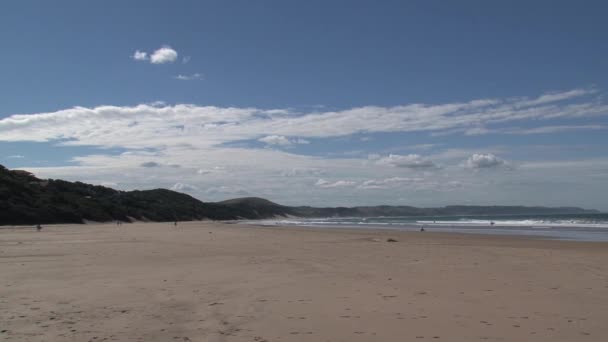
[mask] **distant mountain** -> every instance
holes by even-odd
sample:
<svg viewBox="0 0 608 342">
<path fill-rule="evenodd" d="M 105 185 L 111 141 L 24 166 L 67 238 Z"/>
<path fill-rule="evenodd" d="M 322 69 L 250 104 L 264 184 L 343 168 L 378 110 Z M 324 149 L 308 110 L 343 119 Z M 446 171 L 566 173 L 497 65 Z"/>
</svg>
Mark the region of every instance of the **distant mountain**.
<svg viewBox="0 0 608 342">
<path fill-rule="evenodd" d="M 215 203 L 203 202 L 188 195 L 164 189 L 159 189 L 140 191 L 120 191 L 105 187 L 76 182 L 49 179 L 45 180 L 39 179 L 27 171 L 17 170 L 8 170 L 0 164 L 0 225 L 67 223 L 81 223 L 85 221 L 107 222 L 119 220 L 124 221 L 164 221 L 262 219 L 291 216 L 304 217 L 360 217 L 385 216 L 476 215 L 525 214 L 570 214 L 597 213 L 597 211 L 572 207 L 556 208 L 513 206 L 450 206 L 438 208 L 419 208 L 408 206 L 375 206 L 319 208 L 305 206 L 293 207 L 280 205 L 265 199 L 253 197 L 233 199 Z"/>
</svg>

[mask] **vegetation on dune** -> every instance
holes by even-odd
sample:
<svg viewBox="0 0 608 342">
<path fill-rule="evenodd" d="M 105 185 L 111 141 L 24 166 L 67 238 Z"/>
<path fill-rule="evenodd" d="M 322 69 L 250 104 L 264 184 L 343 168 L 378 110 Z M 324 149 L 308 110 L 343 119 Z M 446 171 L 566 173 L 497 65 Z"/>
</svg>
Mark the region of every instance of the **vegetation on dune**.
<svg viewBox="0 0 608 342">
<path fill-rule="evenodd" d="M 74 223 L 81 223 L 86 220 L 90 221 L 105 222 L 118 220 L 125 221 L 139 220 L 146 221 L 177 221 L 209 219 L 214 220 L 227 220 L 243 218 L 252 219 L 267 218 L 282 214 L 282 212 L 272 212 L 272 207 L 262 209 L 245 205 L 225 205 L 218 203 L 204 203 L 186 194 L 164 189 L 159 189 L 140 191 L 120 191 L 105 187 L 76 182 L 69 182 L 61 180 L 42 180 L 25 171 L 18 170 L 12 171 L 0 166 L 0 224 Z"/>
</svg>

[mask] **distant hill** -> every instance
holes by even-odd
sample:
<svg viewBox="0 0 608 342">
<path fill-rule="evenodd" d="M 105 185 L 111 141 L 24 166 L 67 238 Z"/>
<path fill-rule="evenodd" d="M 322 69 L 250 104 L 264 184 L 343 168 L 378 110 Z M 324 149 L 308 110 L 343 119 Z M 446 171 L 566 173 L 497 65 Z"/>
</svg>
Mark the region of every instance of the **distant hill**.
<svg viewBox="0 0 608 342">
<path fill-rule="evenodd" d="M 598 213 L 596 211 L 572 207 L 558 208 L 511 206 L 450 206 L 438 208 L 419 208 L 408 206 L 375 206 L 319 208 L 305 206 L 293 207 L 280 205 L 262 198 L 250 197 L 233 199 L 220 202 L 203 202 L 188 195 L 164 189 L 159 189 L 140 191 L 120 191 L 105 187 L 76 182 L 48 179 L 39 179 L 30 173 L 22 170 L 8 170 L 0 164 L 0 225 L 6 225 L 64 223 L 82 223 L 86 221 L 106 222 L 119 220 L 124 221 L 166 221 L 260 219 L 291 216 L 304 217 L 350 217 L 460 215 L 532 214 Z"/>
<path fill-rule="evenodd" d="M 71 182 L 50 179 L 42 180 L 25 171 L 18 170 L 12 171 L 0 165 L 0 224 L 75 223 L 81 223 L 86 220 L 91 221 L 104 222 L 120 220 L 125 221 L 139 220 L 144 221 L 178 221 L 210 219 L 215 220 L 228 220 L 244 218 L 251 219 L 269 218 L 283 213 L 281 211 L 273 212 L 272 208 L 262 209 L 253 205 L 227 205 L 216 203 L 205 203 L 188 195 L 164 189 L 137 191 L 120 191 L 101 186 L 96 186 L 79 182 Z"/>
</svg>

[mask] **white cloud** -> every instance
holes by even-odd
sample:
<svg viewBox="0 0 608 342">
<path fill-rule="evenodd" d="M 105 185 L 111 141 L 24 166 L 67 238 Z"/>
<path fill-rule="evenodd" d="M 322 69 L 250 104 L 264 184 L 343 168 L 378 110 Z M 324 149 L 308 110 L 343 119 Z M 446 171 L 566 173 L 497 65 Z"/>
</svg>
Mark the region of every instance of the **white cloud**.
<svg viewBox="0 0 608 342">
<path fill-rule="evenodd" d="M 208 188 L 205 192 L 208 194 L 227 194 L 232 196 L 236 195 L 240 196 L 244 196 L 249 195 L 249 193 L 245 188 L 238 186 L 215 186 Z"/>
<path fill-rule="evenodd" d="M 390 188 L 396 185 L 407 183 L 421 182 L 425 180 L 422 178 L 413 178 L 395 177 L 391 177 L 393 178 L 379 179 L 381 180 L 375 179 L 365 181 L 358 186 L 358 188 L 363 189 L 385 189 Z"/>
<path fill-rule="evenodd" d="M 287 146 L 292 145 L 292 142 L 287 138 L 283 136 L 274 135 L 270 135 L 259 139 L 258 140 L 267 144 L 270 145 Z"/>
<path fill-rule="evenodd" d="M 26 158 L 22 155 L 10 155 L 5 158 L 12 159 L 22 159 Z"/>
<path fill-rule="evenodd" d="M 178 52 L 169 46 L 164 46 L 154 51 L 150 56 L 150 62 L 153 64 L 162 64 L 175 62 L 178 56 Z"/>
<path fill-rule="evenodd" d="M 276 135 L 271 135 L 258 139 L 258 141 L 262 142 L 268 145 L 273 145 L 285 147 L 290 146 L 296 144 L 307 144 L 311 143 L 308 140 L 300 138 L 291 139 L 284 136 Z"/>
<path fill-rule="evenodd" d="M 194 192 L 198 191 L 198 188 L 194 186 L 187 184 L 181 183 L 177 182 L 179 183 L 175 183 L 170 189 L 171 190 L 179 192 Z"/>
<path fill-rule="evenodd" d="M 144 61 L 148 60 L 148 56 L 147 53 L 139 50 L 136 50 L 132 56 L 131 56 L 134 60 L 139 61 Z"/>
<path fill-rule="evenodd" d="M 191 60 L 191 56 L 184 56 L 182 59 L 182 64 L 186 64 Z"/>
<path fill-rule="evenodd" d="M 553 92 L 541 95 L 535 99 L 529 100 L 523 100 L 518 106 L 532 106 L 536 105 L 549 103 L 563 101 L 578 97 L 590 94 L 596 93 L 598 91 L 591 89 L 592 90 L 584 89 L 575 89 L 570 91 L 560 92 Z"/>
<path fill-rule="evenodd" d="M 301 177 L 320 176 L 326 173 L 326 171 L 321 169 L 315 168 L 292 168 L 289 170 L 285 170 L 281 172 L 281 176 L 288 177 Z"/>
<path fill-rule="evenodd" d="M 192 80 L 201 80 L 204 78 L 203 74 L 199 73 L 194 73 L 189 75 L 177 74 L 179 75 L 175 76 L 175 79 L 187 81 Z"/>
<path fill-rule="evenodd" d="M 200 175 L 204 175 L 222 173 L 226 173 L 226 170 L 222 167 L 217 166 L 215 167 L 206 169 L 202 168 L 197 170 L 196 173 Z"/>
<path fill-rule="evenodd" d="M 486 153 L 484 154 L 474 154 L 465 161 L 465 167 L 473 169 L 483 169 L 494 168 L 499 167 L 505 165 L 505 161 L 491 153 Z"/>
<path fill-rule="evenodd" d="M 514 130 L 509 131 L 510 134 L 548 134 L 562 132 L 570 131 L 587 130 L 604 130 L 608 129 L 608 126 L 604 125 L 559 125 L 557 126 L 547 126 L 532 128 L 528 129 Z"/>
<path fill-rule="evenodd" d="M 466 130 L 464 135 L 474 136 L 474 135 L 497 134 L 523 135 L 538 134 L 549 134 L 572 131 L 589 130 L 604 130 L 608 129 L 608 125 L 594 124 L 590 124 L 588 125 L 560 125 L 544 126 L 529 128 L 510 127 L 506 128 L 490 129 L 483 127 L 477 127 Z"/>
<path fill-rule="evenodd" d="M 328 181 L 324 179 L 318 179 L 318 180 L 315 184 L 315 186 L 322 188 L 330 188 L 347 187 L 351 187 L 357 184 L 355 183 L 357 182 L 342 180 L 340 180 L 333 182 Z"/>
<path fill-rule="evenodd" d="M 381 158 L 377 160 L 377 163 L 381 165 L 388 165 L 396 167 L 416 169 L 434 168 L 438 166 L 432 161 L 417 154 L 401 155 L 392 154 L 387 157 Z"/>
<path fill-rule="evenodd" d="M 57 139 L 69 139 L 68 145 L 84 145 L 132 147 L 136 146 L 147 147 L 171 144 L 215 145 L 224 142 L 261 138 L 263 142 L 285 146 L 298 142 L 287 137 L 296 137 L 300 139 L 338 137 L 361 132 L 403 132 L 426 131 L 433 133 L 440 131 L 463 131 L 480 125 L 496 123 L 506 124 L 512 121 L 589 117 L 608 114 L 608 106 L 596 100 L 576 104 L 520 107 L 515 100 L 501 100 L 499 105 L 491 104 L 497 102 L 476 100 L 466 103 L 435 105 L 423 105 L 417 104 L 393 107 L 362 107 L 333 112 L 298 113 L 283 109 L 270 109 L 200 106 L 185 104 L 162 106 L 139 105 L 133 107 L 101 106 L 92 108 L 76 107 L 55 112 L 23 115 L 13 115 L 0 120 L 0 141 L 47 141 Z M 177 132 L 174 126 L 181 126 L 185 128 Z"/>
<path fill-rule="evenodd" d="M 608 107 L 592 92 L 579 91 L 560 96 L 568 101 L 545 97 L 536 104 L 525 103 L 531 99 L 481 99 L 468 102 L 429 105 L 413 104 L 391 107 L 361 107 L 336 111 L 317 109 L 303 112 L 280 108 L 272 109 L 203 106 L 187 104 L 168 105 L 164 103 L 122 106 L 75 107 L 53 112 L 11 116 L 0 119 L 0 141 L 36 141 L 68 146 L 116 147 L 127 151 L 118 155 L 100 148 L 96 155 L 81 155 L 72 159 L 75 165 L 53 168 L 28 168 L 43 177 L 62 178 L 96 183 L 113 182 L 122 189 L 169 187 L 177 182 L 196 187 L 202 200 L 219 200 L 248 193 L 288 204 L 338 205 L 379 203 L 427 205 L 446 205 L 470 200 L 477 203 L 518 204 L 557 204 L 540 201 L 542 190 L 557 191 L 546 182 L 564 183 L 563 191 L 584 191 L 589 193 L 576 197 L 591 207 L 608 191 L 605 179 L 606 169 L 585 168 L 573 164 L 563 168 L 540 167 L 528 162 L 514 172 L 471 172 L 462 167 L 472 154 L 515 155 L 500 147 L 459 149 L 428 146 L 434 152 L 421 155 L 395 154 L 387 156 L 388 150 L 367 160 L 363 156 L 377 151 L 367 149 L 356 155 L 347 156 L 344 152 L 337 158 L 297 155 L 284 148 L 247 148 L 230 147 L 230 143 L 265 139 L 264 143 L 280 147 L 311 141 L 320 146 L 326 138 L 343 137 L 352 134 L 369 134 L 380 141 L 382 132 L 463 132 L 474 127 L 497 127 L 515 130 L 518 126 L 541 125 L 545 119 L 545 131 L 559 131 L 570 127 L 595 126 L 592 120 L 608 114 Z M 574 169 L 584 185 L 568 187 L 567 182 Z M 375 188 L 399 189 L 395 191 L 365 191 L 366 196 L 352 196 L 353 191 Z M 400 146 L 399 151 L 425 151 L 424 140 L 417 146 Z M 395 180 L 411 174 L 425 179 L 417 181 Z M 470 166 L 476 169 L 482 168 L 483 161 L 471 159 Z M 586 125 L 569 124 L 583 117 Z M 141 167 L 152 160 L 157 167 Z M 210 171 L 222 166 L 222 171 Z"/>
</svg>

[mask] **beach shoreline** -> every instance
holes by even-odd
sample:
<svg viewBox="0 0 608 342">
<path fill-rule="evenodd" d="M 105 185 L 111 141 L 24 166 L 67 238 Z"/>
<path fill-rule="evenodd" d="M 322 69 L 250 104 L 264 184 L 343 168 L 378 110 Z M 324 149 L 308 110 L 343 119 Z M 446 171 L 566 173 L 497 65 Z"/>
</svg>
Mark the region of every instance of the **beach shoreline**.
<svg viewBox="0 0 608 342">
<path fill-rule="evenodd" d="M 499 341 L 603 341 L 608 334 L 605 322 L 608 317 L 608 250 L 606 243 L 550 240 L 518 236 L 432 232 L 406 232 L 380 229 L 261 226 L 203 221 L 199 222 L 162 223 L 48 225 L 40 232 L 25 227 L 0 229 L 0 315 L 2 339 L 17 341 L 100 341 L 104 340 L 185 341 Z"/>
</svg>

